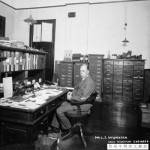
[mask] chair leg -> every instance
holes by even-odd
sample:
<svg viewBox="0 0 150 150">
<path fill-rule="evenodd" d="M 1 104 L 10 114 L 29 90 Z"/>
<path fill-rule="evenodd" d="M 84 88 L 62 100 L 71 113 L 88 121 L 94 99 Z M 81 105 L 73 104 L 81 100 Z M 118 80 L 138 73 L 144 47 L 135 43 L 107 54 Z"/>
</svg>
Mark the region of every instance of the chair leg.
<svg viewBox="0 0 150 150">
<path fill-rule="evenodd" d="M 73 137 L 76 132 L 78 125 L 77 124 L 73 126 L 68 134 L 63 137 L 62 138 L 63 142 L 64 141 L 72 137 Z"/>
<path fill-rule="evenodd" d="M 84 138 L 83 132 L 82 125 L 78 125 L 79 127 L 81 139 L 83 143 L 85 148 L 86 148 L 87 144 Z"/>
<path fill-rule="evenodd" d="M 85 130 L 87 129 L 83 127 L 83 134 L 86 136 L 93 136 L 94 134 L 93 133 L 88 131 L 89 130 Z"/>
</svg>

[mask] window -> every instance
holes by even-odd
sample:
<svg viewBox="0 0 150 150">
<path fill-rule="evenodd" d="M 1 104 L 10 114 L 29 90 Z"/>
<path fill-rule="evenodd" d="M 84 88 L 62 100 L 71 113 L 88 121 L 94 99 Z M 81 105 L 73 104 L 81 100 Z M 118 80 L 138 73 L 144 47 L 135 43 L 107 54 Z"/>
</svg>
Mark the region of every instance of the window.
<svg viewBox="0 0 150 150">
<path fill-rule="evenodd" d="M 5 17 L 1 16 L 0 17 L 0 37 L 5 37 Z"/>
</svg>

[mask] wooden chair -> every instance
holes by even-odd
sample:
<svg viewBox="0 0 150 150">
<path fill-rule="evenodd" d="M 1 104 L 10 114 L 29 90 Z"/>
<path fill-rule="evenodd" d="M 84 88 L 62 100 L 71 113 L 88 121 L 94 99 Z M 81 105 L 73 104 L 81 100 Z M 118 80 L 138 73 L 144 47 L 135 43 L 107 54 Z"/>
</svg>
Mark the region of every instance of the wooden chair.
<svg viewBox="0 0 150 150">
<path fill-rule="evenodd" d="M 73 100 L 71 102 L 72 105 L 76 105 L 78 109 L 79 110 L 71 111 L 67 112 L 66 115 L 69 119 L 72 125 L 72 127 L 69 133 L 63 137 L 62 138 L 63 141 L 68 139 L 72 137 L 73 136 L 75 136 L 73 135 L 77 133 L 79 134 L 81 139 L 84 146 L 85 148 L 87 145 L 87 144 L 84 138 L 84 135 L 90 135 L 88 136 L 92 135 L 90 132 L 85 129 L 85 126 L 88 121 L 88 119 L 91 113 L 91 110 L 94 104 L 97 94 L 97 92 L 93 92 L 90 97 L 86 100 L 82 102 L 78 102 Z M 85 111 L 81 110 L 82 105 L 84 105 L 85 104 L 91 104 L 91 107 L 89 109 Z"/>
</svg>

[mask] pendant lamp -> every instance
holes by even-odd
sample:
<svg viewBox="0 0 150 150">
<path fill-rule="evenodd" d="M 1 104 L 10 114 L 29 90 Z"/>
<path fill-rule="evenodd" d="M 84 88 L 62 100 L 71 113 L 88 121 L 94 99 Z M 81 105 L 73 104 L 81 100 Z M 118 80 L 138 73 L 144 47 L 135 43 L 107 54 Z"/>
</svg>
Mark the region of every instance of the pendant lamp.
<svg viewBox="0 0 150 150">
<path fill-rule="evenodd" d="M 125 18 L 124 29 L 125 39 L 121 42 L 123 42 L 123 45 L 122 46 L 126 47 L 127 46 L 127 42 L 128 44 L 129 42 L 126 37 L 127 23 L 127 7 L 125 3 Z"/>
<path fill-rule="evenodd" d="M 128 45 L 126 44 L 130 42 L 126 39 L 126 29 L 127 23 L 125 23 L 125 28 L 124 26 L 125 34 L 125 39 L 121 42 L 123 42 L 125 47 L 126 46 Z"/>
<path fill-rule="evenodd" d="M 23 20 L 31 25 L 35 23 L 37 23 L 37 21 L 33 19 L 32 15 L 30 13 L 30 15 L 27 19 Z"/>
</svg>

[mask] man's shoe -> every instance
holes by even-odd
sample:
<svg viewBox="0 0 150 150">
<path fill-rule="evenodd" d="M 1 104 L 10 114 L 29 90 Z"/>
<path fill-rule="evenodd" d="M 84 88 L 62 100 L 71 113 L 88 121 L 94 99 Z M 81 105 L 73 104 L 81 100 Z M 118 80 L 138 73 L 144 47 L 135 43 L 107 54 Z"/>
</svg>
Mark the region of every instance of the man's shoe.
<svg viewBox="0 0 150 150">
<path fill-rule="evenodd" d="M 48 130 L 48 133 L 59 133 L 60 131 L 60 129 L 58 128 L 52 127 L 51 130 Z"/>
</svg>

